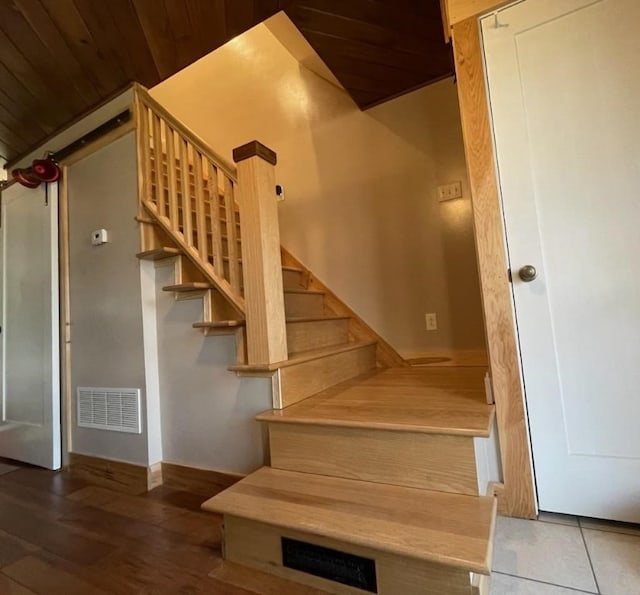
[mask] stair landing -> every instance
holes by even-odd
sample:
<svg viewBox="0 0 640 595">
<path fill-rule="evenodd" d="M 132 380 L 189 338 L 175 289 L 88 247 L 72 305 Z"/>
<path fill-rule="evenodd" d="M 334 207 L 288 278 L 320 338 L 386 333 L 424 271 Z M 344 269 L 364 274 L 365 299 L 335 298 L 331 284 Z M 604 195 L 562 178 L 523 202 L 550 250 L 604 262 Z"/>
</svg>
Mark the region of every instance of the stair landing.
<svg viewBox="0 0 640 595">
<path fill-rule="evenodd" d="M 364 428 L 482 437 L 490 436 L 495 407 L 487 404 L 484 386 L 485 368 L 461 367 L 404 368 L 392 368 L 362 376 L 333 387 L 282 410 L 269 411 L 259 415 L 257 420 L 272 423 L 289 423 Z"/>
</svg>

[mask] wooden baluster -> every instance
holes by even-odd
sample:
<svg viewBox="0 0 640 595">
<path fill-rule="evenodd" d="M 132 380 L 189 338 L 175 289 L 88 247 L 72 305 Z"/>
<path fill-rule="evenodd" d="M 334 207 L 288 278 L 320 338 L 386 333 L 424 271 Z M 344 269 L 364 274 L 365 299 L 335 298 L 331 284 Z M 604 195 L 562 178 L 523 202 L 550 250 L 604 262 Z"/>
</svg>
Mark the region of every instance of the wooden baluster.
<svg viewBox="0 0 640 595">
<path fill-rule="evenodd" d="M 206 222 L 204 188 L 205 181 L 203 175 L 202 156 L 199 152 L 194 150 L 193 162 L 195 198 L 196 224 L 198 243 L 198 252 L 203 262 L 209 262 L 208 242 L 208 238 Z"/>
<path fill-rule="evenodd" d="M 151 199 L 151 158 L 149 132 L 149 108 L 144 104 L 138 95 L 135 102 L 137 107 L 136 114 L 137 121 L 136 130 L 136 146 L 138 165 L 138 203 L 137 217 L 140 223 L 139 228 L 140 250 L 144 251 L 154 246 L 154 231 L 151 225 L 142 221 L 147 218 L 147 214 L 143 204 Z"/>
<path fill-rule="evenodd" d="M 176 133 L 167 123 L 165 129 L 166 135 L 167 157 L 168 193 L 169 206 L 168 211 L 172 231 L 179 231 L 179 220 L 178 197 L 175 151 L 175 143 Z"/>
<path fill-rule="evenodd" d="M 187 142 L 187 148 L 188 168 L 186 172 L 188 188 L 190 195 L 190 216 L 193 233 L 193 247 L 197 250 L 199 239 L 197 233 L 197 217 L 196 208 L 195 185 L 191 183 L 191 179 L 193 171 L 196 152 L 195 147 L 189 142 Z"/>
<path fill-rule="evenodd" d="M 220 277 L 224 277 L 223 247 L 222 244 L 222 233 L 220 215 L 219 176 L 224 176 L 224 173 L 219 169 L 214 167 L 211 162 L 207 159 L 210 201 L 211 231 L 212 231 L 211 242 L 211 252 L 213 256 L 214 264 L 214 268 Z"/>
<path fill-rule="evenodd" d="M 187 143 L 184 139 L 180 138 L 179 142 L 180 146 L 180 161 L 181 183 L 182 196 L 181 199 L 182 209 L 183 231 L 186 244 L 191 248 L 193 245 L 193 225 L 192 214 L 191 197 L 189 185 L 189 169 L 188 148 Z"/>
<path fill-rule="evenodd" d="M 156 176 L 156 203 L 159 216 L 166 216 L 165 191 L 164 177 L 163 173 L 164 153 L 162 146 L 162 136 L 161 121 L 159 117 L 154 114 L 152 116 L 153 122 L 154 152 L 154 156 Z"/>
<path fill-rule="evenodd" d="M 149 117 L 150 109 L 140 101 L 139 105 L 138 138 L 138 152 L 141 163 L 140 162 L 141 173 L 139 186 L 141 200 L 148 201 L 152 199 L 151 182 L 151 169 L 152 171 L 150 144 L 149 127 Z"/>
<path fill-rule="evenodd" d="M 256 141 L 233 150 L 234 161 L 238 164 L 238 196 L 242 225 L 242 247 L 245 305 L 247 325 L 247 338 L 248 360 L 249 364 L 269 364 L 287 359 L 287 349 L 278 214 L 275 192 L 275 166 L 277 158 L 275 153 Z M 233 244 L 236 238 L 234 233 Z"/>
<path fill-rule="evenodd" d="M 224 174 L 224 201 L 227 235 L 227 251 L 229 267 L 229 281 L 233 290 L 237 295 L 241 295 L 242 278 L 241 274 L 237 240 L 236 212 L 235 207 L 235 195 L 233 182 Z"/>
</svg>

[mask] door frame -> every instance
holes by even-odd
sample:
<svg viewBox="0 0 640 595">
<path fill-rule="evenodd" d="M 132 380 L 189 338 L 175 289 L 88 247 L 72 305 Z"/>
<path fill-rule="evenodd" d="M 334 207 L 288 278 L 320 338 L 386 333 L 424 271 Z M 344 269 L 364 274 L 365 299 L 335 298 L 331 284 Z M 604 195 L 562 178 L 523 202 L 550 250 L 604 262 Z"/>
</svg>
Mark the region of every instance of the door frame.
<svg viewBox="0 0 640 595">
<path fill-rule="evenodd" d="M 58 201 L 59 211 L 59 262 L 60 346 L 60 370 L 61 404 L 62 466 L 66 469 L 69 465 L 69 454 L 72 449 L 72 424 L 70 358 L 71 358 L 70 331 L 71 318 L 70 313 L 69 282 L 69 250 L 68 215 L 68 184 L 67 180 L 68 168 L 66 164 L 60 163 L 61 172 Z"/>
<path fill-rule="evenodd" d="M 500 513 L 509 516 L 535 518 L 537 513 L 537 501 L 528 425 L 521 372 L 511 289 L 509 280 L 505 238 L 484 66 L 479 18 L 513 1 L 479 0 L 445 0 L 445 32 L 452 37 L 466 160 L 470 185 L 475 237 L 489 359 L 494 394 L 503 473 L 503 484 L 494 484 Z"/>
</svg>

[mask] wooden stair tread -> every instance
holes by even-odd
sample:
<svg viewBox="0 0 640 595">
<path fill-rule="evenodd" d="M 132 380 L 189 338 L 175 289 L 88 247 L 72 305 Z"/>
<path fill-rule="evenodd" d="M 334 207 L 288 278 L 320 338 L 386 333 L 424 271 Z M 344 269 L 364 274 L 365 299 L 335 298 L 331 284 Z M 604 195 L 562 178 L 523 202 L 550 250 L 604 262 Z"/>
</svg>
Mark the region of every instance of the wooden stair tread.
<svg viewBox="0 0 640 595">
<path fill-rule="evenodd" d="M 326 292 L 304 289 L 284 289 L 284 293 L 287 294 L 294 294 L 315 295 L 320 295 L 324 296 Z"/>
<path fill-rule="evenodd" d="M 224 321 L 204 321 L 193 323 L 193 328 L 215 328 L 221 326 L 246 326 L 246 320 L 226 320 Z M 350 317 L 342 316 L 328 316 L 324 317 L 301 317 L 287 318 L 285 322 L 294 324 L 297 323 L 318 322 L 338 320 L 348 320 Z"/>
<path fill-rule="evenodd" d="M 206 282 L 187 282 L 189 283 L 184 283 L 167 286 L 163 287 L 163 291 L 172 292 L 181 292 L 198 291 L 210 289 L 214 288 L 212 285 Z"/>
<path fill-rule="evenodd" d="M 283 361 L 270 364 L 244 364 L 232 365 L 228 369 L 232 371 L 245 372 L 259 372 L 274 371 L 280 368 L 284 368 L 334 355 L 373 345 L 375 345 L 376 341 L 361 341 L 357 342 L 351 342 L 329 347 L 298 352 L 289 353 L 289 359 Z"/>
<path fill-rule="evenodd" d="M 221 321 L 200 321 L 192 324 L 193 328 L 210 328 L 237 327 L 246 326 L 246 320 L 223 320 Z M 328 316 L 326 317 L 291 318 L 286 319 L 286 323 L 296 324 L 297 323 L 318 322 L 340 320 L 348 320 L 350 317 L 332 316 Z"/>
<path fill-rule="evenodd" d="M 264 467 L 202 504 L 204 510 L 243 518 L 398 555 L 459 568 L 482 574 L 489 574 L 496 503 L 495 498 L 470 496 L 409 488 L 281 470 Z"/>
<path fill-rule="evenodd" d="M 246 325 L 246 320 L 223 320 L 221 321 L 205 321 L 193 323 L 192 326 L 194 328 L 200 328 L 209 329 L 224 328 L 241 327 Z"/>
<path fill-rule="evenodd" d="M 287 323 L 296 323 L 317 322 L 339 320 L 348 320 L 351 318 L 348 316 L 321 316 L 316 317 L 287 317 L 286 320 Z"/>
<path fill-rule="evenodd" d="M 181 252 L 178 248 L 168 247 L 163 247 L 144 251 L 136 254 L 137 258 L 144 260 L 159 260 L 172 257 L 181 254 Z"/>
<path fill-rule="evenodd" d="M 297 267 L 289 266 L 282 266 L 282 269 L 286 271 L 289 271 L 302 273 L 306 272 L 302 269 Z"/>
<path fill-rule="evenodd" d="M 484 384 L 484 369 L 468 367 L 391 368 L 347 381 L 281 410 L 268 411 L 257 416 L 258 420 L 271 423 L 288 423 L 361 428 L 374 428 L 387 430 L 488 437 L 491 431 L 495 407 L 486 403 Z"/>
</svg>

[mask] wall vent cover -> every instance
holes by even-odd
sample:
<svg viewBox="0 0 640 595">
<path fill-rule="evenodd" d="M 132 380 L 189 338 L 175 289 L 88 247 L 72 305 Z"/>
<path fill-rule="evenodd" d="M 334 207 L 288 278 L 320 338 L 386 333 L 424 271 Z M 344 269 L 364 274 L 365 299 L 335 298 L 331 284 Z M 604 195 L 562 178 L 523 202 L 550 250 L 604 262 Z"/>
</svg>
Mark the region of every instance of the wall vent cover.
<svg viewBox="0 0 640 595">
<path fill-rule="evenodd" d="M 281 537 L 282 554 L 283 566 L 372 593 L 378 593 L 376 570 L 376 565 L 374 560 L 328 548 L 284 537 Z"/>
<path fill-rule="evenodd" d="M 77 412 L 78 426 L 81 427 L 142 434 L 140 411 L 141 389 L 77 387 Z"/>
</svg>

